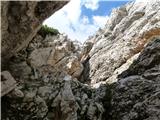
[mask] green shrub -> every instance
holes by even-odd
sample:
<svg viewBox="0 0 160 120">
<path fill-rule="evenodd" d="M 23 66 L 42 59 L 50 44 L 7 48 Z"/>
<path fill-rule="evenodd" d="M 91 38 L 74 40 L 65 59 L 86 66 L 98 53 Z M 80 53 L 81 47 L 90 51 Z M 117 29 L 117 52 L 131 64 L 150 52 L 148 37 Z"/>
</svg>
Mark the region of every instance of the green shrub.
<svg viewBox="0 0 160 120">
<path fill-rule="evenodd" d="M 46 25 L 42 25 L 42 26 L 38 33 L 43 37 L 46 37 L 46 35 L 55 35 L 59 34 L 59 31 L 58 30 L 51 27 L 49 27 Z"/>
</svg>

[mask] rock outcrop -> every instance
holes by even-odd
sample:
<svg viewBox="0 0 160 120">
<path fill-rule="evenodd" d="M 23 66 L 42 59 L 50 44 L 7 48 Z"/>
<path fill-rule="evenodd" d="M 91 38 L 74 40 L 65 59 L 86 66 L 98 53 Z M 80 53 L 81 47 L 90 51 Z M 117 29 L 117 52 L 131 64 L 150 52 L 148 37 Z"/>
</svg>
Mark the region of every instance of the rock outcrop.
<svg viewBox="0 0 160 120">
<path fill-rule="evenodd" d="M 80 83 L 77 79 L 81 74 L 83 70 L 83 66 L 80 61 L 82 52 L 81 47 L 80 49 L 81 44 L 75 41 L 70 41 L 66 35 L 60 34 L 53 36 L 48 35 L 44 38 L 39 34 L 37 34 L 27 47 L 16 54 L 9 63 L 9 70 L 19 84 L 18 85 L 15 90 L 14 90 L 2 98 L 3 109 L 2 116 L 3 119 L 27 119 L 25 120 L 34 119 L 49 119 L 62 120 L 91 119 L 102 119 L 106 112 L 103 106 L 109 107 L 109 104 L 105 102 L 105 99 L 109 100 L 111 98 L 103 98 L 109 94 L 110 94 L 109 85 L 103 85 L 98 89 L 94 89 L 87 85 Z"/>
<path fill-rule="evenodd" d="M 42 66 L 44 65 L 48 65 L 53 66 L 59 69 L 76 78 L 78 78 L 81 74 L 83 70 L 83 66 L 81 62 L 80 61 L 80 52 L 81 50 L 79 46 L 80 46 L 78 42 L 71 41 L 66 35 L 60 34 L 56 36 L 45 36 L 47 37 L 43 39 L 40 35 L 36 36 L 34 40 L 30 43 L 28 48 L 26 49 L 30 50 L 30 54 L 28 55 L 29 57 L 27 58 L 31 65 L 33 67 L 37 69 Z"/>
<path fill-rule="evenodd" d="M 2 21 L 1 19 L 2 43 L 1 53 L 2 57 L 2 63 L 7 61 L 6 60 L 9 58 L 26 46 L 28 45 L 28 44 L 36 34 L 37 32 L 40 28 L 42 23 L 45 19 L 64 6 L 67 2 L 68 1 L 60 1 L 62 2 L 55 1 L 57 2 L 53 1 L 48 2 L 42 1 L 37 2 L 35 1 L 31 2 L 31 1 L 26 2 L 22 1 L 2 1 L 1 4 L 1 17 Z"/>
<path fill-rule="evenodd" d="M 156 0 L 148 2 L 144 3 L 135 2 L 137 3 L 131 3 L 117 9 L 113 10 L 113 11 L 110 17 L 106 22 L 107 23 L 104 29 L 98 31 L 96 35 L 92 37 L 92 39 L 87 41 L 91 41 L 95 42 L 93 46 L 88 55 L 88 59 L 89 60 L 85 61 L 85 66 L 89 66 L 88 67 L 84 72 L 83 79 L 88 80 L 86 81 L 91 81 L 91 85 L 99 82 L 100 81 L 105 81 L 110 77 L 111 77 L 114 71 L 121 66 L 130 58 L 134 55 L 142 50 L 144 46 L 152 37 L 160 35 L 160 11 L 159 7 L 160 5 L 160 1 Z"/>
<path fill-rule="evenodd" d="M 137 2 L 128 4 L 117 9 L 113 10 L 110 18 L 106 21 L 107 23 L 103 29 L 99 29 L 96 34 L 88 39 L 83 45 L 76 41 L 72 41 L 64 34 L 59 33 L 55 35 L 50 35 L 48 34 L 44 36 L 37 32 L 42 21 L 57 10 L 63 6 L 66 2 L 19 2 L 2 2 L 2 61 L 6 61 L 7 64 L 3 64 L 3 68 L 4 70 L 1 75 L 2 81 L 2 96 L 1 100 L 2 114 L 2 120 L 107 120 L 160 120 L 160 102 L 159 98 L 160 94 L 160 8 L 159 10 L 160 1 L 156 0 L 151 2 L 146 2 L 146 4 Z"/>
<path fill-rule="evenodd" d="M 16 87 L 16 82 L 9 72 L 7 71 L 3 71 L 1 74 L 1 87 L 2 85 L 1 92 L 1 96 L 3 96 L 7 94 L 11 91 L 15 89 Z"/>
<path fill-rule="evenodd" d="M 46 65 L 38 69 L 38 78 L 31 79 L 22 83 L 19 84 L 18 88 L 17 88 L 21 94 L 25 95 L 21 97 L 17 95 L 15 95 L 15 91 L 14 91 L 7 95 L 2 98 L 2 120 L 6 120 L 7 119 L 11 120 L 22 119 L 31 120 L 38 119 L 47 119 L 52 120 L 50 119 L 59 120 L 73 120 L 80 119 L 78 120 L 85 119 L 101 119 L 105 111 L 103 106 L 104 103 L 107 107 L 107 105 L 105 102 L 104 96 L 107 96 L 105 90 L 106 92 L 108 88 L 107 85 L 104 85 L 98 89 L 93 89 L 88 86 L 81 83 L 75 79 L 73 79 L 68 75 L 60 71 L 53 67 L 49 66 Z"/>
<path fill-rule="evenodd" d="M 137 60 L 135 60 L 131 66 L 119 76 L 119 82 L 114 85 L 113 89 L 112 102 L 111 101 L 112 106 L 111 115 L 113 120 L 156 120 L 160 119 L 160 107 L 159 109 L 160 103 L 160 52 L 160 37 L 156 38 L 146 46 L 140 55 Z"/>
</svg>

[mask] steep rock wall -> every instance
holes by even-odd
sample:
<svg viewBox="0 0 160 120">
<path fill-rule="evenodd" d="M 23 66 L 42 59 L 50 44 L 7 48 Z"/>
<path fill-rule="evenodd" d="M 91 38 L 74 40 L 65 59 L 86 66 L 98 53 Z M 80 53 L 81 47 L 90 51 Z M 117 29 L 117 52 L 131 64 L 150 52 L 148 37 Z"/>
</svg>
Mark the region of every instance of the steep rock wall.
<svg viewBox="0 0 160 120">
<path fill-rule="evenodd" d="M 152 120 L 152 119 L 156 120 L 160 119 L 160 107 L 159 109 L 160 103 L 160 98 L 159 100 L 160 92 L 160 36 L 153 39 L 152 40 L 144 49 L 139 56 L 137 60 L 135 60 L 131 66 L 127 70 L 123 72 L 119 75 L 118 82 L 114 84 L 112 89 L 113 91 L 112 100 L 111 105 L 112 103 L 112 108 L 110 114 L 112 117 L 111 116 L 111 120 Z"/>
<path fill-rule="evenodd" d="M 88 57 L 83 66 L 87 66 L 82 77 L 83 80 L 90 81 L 92 85 L 101 81 L 105 81 L 110 77 L 111 77 L 114 71 L 122 65 L 130 58 L 137 53 L 141 51 L 144 47 L 144 46 L 152 37 L 160 35 L 160 1 L 156 0 L 155 1 L 143 3 L 135 2 L 137 3 L 130 3 L 117 9 L 113 10 L 113 11 L 110 17 L 106 22 L 107 23 L 105 27 L 105 28 L 100 31 L 98 31 L 96 35 L 92 37 L 93 38 L 87 41 L 91 42 L 95 43 L 94 44 L 88 55 L 87 54 Z"/>
</svg>

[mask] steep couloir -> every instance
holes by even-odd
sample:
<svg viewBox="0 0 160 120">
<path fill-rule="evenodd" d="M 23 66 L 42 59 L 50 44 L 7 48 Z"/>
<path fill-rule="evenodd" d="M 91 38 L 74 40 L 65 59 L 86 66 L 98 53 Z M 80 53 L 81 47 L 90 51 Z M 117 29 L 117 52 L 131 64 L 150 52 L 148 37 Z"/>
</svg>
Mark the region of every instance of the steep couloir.
<svg viewBox="0 0 160 120">
<path fill-rule="evenodd" d="M 160 120 L 160 102 L 159 98 L 160 92 L 160 6 L 160 0 L 148 0 L 144 3 L 137 2 L 129 3 L 113 11 L 110 17 L 106 22 L 106 26 L 98 31 L 95 35 L 89 38 L 83 45 L 76 41 L 71 41 L 65 34 L 57 33 L 54 35 L 46 34 L 45 36 L 38 30 L 42 21 L 57 10 L 67 3 L 65 2 L 2 2 L 2 61 L 7 60 L 3 65 L 6 71 L 3 71 L 1 75 L 2 81 L 2 120 L 154 120 Z"/>
</svg>

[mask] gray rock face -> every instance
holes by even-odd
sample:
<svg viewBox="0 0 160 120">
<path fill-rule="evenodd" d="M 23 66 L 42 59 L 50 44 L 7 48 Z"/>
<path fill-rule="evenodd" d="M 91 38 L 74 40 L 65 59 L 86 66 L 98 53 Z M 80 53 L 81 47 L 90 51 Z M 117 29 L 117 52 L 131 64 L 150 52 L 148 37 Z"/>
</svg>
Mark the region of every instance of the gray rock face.
<svg viewBox="0 0 160 120">
<path fill-rule="evenodd" d="M 36 68 L 40 67 L 44 65 L 50 65 L 55 67 L 65 72 L 73 77 L 78 78 L 81 74 L 83 70 L 83 66 L 81 62 L 80 61 L 80 52 L 81 50 L 78 44 L 72 41 L 65 35 L 60 34 L 56 36 L 48 36 L 45 38 L 41 38 L 38 34 L 35 38 L 29 45 L 28 49 L 30 50 L 29 57 L 27 58 L 32 67 Z"/>
<path fill-rule="evenodd" d="M 105 102 L 104 96 L 107 96 L 105 91 L 108 89 L 107 85 L 104 85 L 98 89 L 93 89 L 88 86 L 81 83 L 75 79 L 70 79 L 72 78 L 68 75 L 60 71 L 53 67 L 49 66 L 44 66 L 38 69 L 38 79 L 31 79 L 22 83 L 19 84 L 19 91 L 16 90 L 2 98 L 2 120 L 8 120 L 6 119 L 12 120 L 23 119 L 27 120 L 42 119 L 47 119 L 52 120 L 50 119 L 61 120 L 76 120 L 87 119 L 91 120 L 93 119 L 98 120 L 96 119 L 101 119 L 105 111 L 103 107 L 105 103 L 107 107 L 107 105 Z M 16 94 L 16 96 L 12 96 Z"/>
<path fill-rule="evenodd" d="M 23 48 L 28 45 L 28 44 L 36 34 L 39 29 L 40 28 L 43 21 L 44 20 L 59 9 L 63 7 L 67 2 L 68 1 L 54 2 L 45 2 L 41 1 L 37 2 L 33 2 L 15 1 L 2 1 L 1 4 L 2 16 L 1 14 L 2 24 L 2 46 L 1 50 L 2 56 L 2 62 L 6 62 L 6 59 L 10 58 L 12 56 L 17 52 Z"/>
<path fill-rule="evenodd" d="M 2 77 L 1 82 L 1 87 L 2 85 L 1 92 L 1 96 L 3 96 L 7 94 L 11 91 L 15 89 L 17 84 L 13 77 L 12 76 L 8 71 L 3 71 L 1 74 L 1 79 Z"/>
<path fill-rule="evenodd" d="M 6 62 L 8 63 L 6 68 L 8 72 L 2 72 L 2 82 L 7 85 L 2 84 L 3 93 L 1 98 L 2 116 L 2 120 L 159 120 L 160 118 L 160 61 L 160 16 L 159 1 L 153 0 L 152 3 L 148 1 L 146 4 L 137 3 L 131 3 L 113 11 L 111 16 L 107 21 L 105 29 L 99 29 L 95 36 L 91 37 L 82 45 L 75 41 L 71 41 L 66 35 L 59 34 L 54 36 L 46 36 L 44 39 L 38 32 L 31 41 L 30 41 L 28 37 L 34 34 L 31 32 L 36 32 L 39 25 L 50 13 L 54 8 L 59 8 L 57 4 L 61 2 L 54 2 L 55 6 L 49 2 L 3 2 L 2 12 L 2 19 L 7 20 L 2 26 L 3 46 L 3 51 L 4 59 L 9 58 L 9 56 L 14 56 Z M 27 15 L 29 15 L 39 21 L 39 22 L 35 24 L 37 27 L 26 22 L 27 28 L 34 27 L 30 32 L 20 32 L 14 36 L 13 31 L 20 31 L 24 24 L 20 22 L 21 20 L 17 14 L 18 10 L 28 19 Z M 7 43 L 11 36 L 16 40 L 12 45 Z M 31 42 L 25 47 L 23 46 L 24 40 L 26 40 Z M 4 54 L 7 49 L 9 49 L 7 57 Z M 8 25 L 11 25 L 14 29 L 9 32 L 10 28 Z M 23 35 L 22 43 L 18 43 Z M 22 20 L 25 21 L 25 17 L 22 16 Z M 15 19 L 20 20 L 17 24 Z M 48 9 L 49 13 L 45 13 Z M 23 50 L 19 50 L 22 46 Z M 18 24 L 17 28 L 14 26 Z"/>
<path fill-rule="evenodd" d="M 29 43 L 28 47 L 21 51 L 16 54 L 9 63 L 9 69 L 18 83 L 18 86 L 9 93 L 2 98 L 3 110 L 2 115 L 2 119 L 5 120 L 10 119 L 8 120 L 24 119 L 28 120 L 41 119 L 45 119 L 52 120 L 50 119 L 61 120 L 73 120 L 90 119 L 88 120 L 97 119 L 102 119 L 106 112 L 105 108 L 109 107 L 109 104 L 105 102 L 105 96 L 111 93 L 105 91 L 110 91 L 108 85 L 104 85 L 97 89 L 91 88 L 90 86 L 83 84 L 78 81 L 76 77 L 80 75 L 83 69 L 83 65 L 80 61 L 80 56 L 81 52 L 80 45 L 76 42 L 71 41 L 64 35 L 60 34 L 56 36 L 48 36 L 45 38 L 43 38 L 39 35 L 35 36 L 35 38 Z"/>
<path fill-rule="evenodd" d="M 159 109 L 160 103 L 160 98 L 159 100 L 160 94 L 160 38 L 157 38 L 148 44 L 145 48 L 140 55 L 137 60 L 135 60 L 128 70 L 127 70 L 120 75 L 119 76 L 119 82 L 114 85 L 113 89 L 112 102 L 111 101 L 112 106 L 111 115 L 113 120 L 141 120 L 139 119 L 148 120 L 156 120 L 160 119 L 160 107 Z"/>
<path fill-rule="evenodd" d="M 155 36 L 160 35 L 160 11 L 159 7 L 160 5 L 160 1 L 155 1 L 157 2 L 147 2 L 146 4 L 142 3 L 131 3 L 113 11 L 110 18 L 106 21 L 106 27 L 102 30 L 100 35 L 97 36 L 99 37 L 93 37 L 93 38 L 95 42 L 93 46 L 88 55 L 88 60 L 86 61 L 84 66 L 88 66 L 84 72 L 83 78 L 87 80 L 91 81 L 91 84 L 94 84 L 100 81 L 106 81 L 111 75 L 112 77 L 113 72 L 122 65 L 130 58 L 134 55 L 142 50 L 144 46 L 150 39 L 151 38 Z"/>
</svg>

